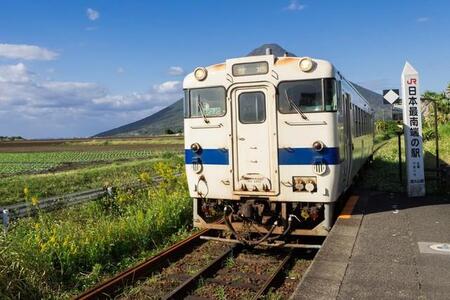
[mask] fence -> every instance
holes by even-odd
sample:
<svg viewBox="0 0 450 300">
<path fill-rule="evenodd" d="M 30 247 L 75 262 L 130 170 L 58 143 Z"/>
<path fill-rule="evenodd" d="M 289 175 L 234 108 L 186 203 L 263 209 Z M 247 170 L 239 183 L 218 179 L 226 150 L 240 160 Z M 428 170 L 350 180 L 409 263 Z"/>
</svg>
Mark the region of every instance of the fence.
<svg viewBox="0 0 450 300">
<path fill-rule="evenodd" d="M 5 231 L 8 227 L 10 220 L 19 218 L 32 216 L 36 214 L 40 211 L 49 211 L 84 203 L 108 195 L 113 195 L 114 187 L 109 187 L 107 188 L 98 188 L 67 194 L 60 196 L 55 196 L 43 199 L 40 200 L 38 204 L 34 205 L 29 202 L 24 202 L 7 206 L 0 208 L 0 216 Z M 144 188 L 146 185 L 139 183 L 119 187 L 122 189 L 137 189 Z M 159 176 L 151 178 L 153 184 L 161 182 L 164 178 Z M 179 173 L 174 176 L 181 176 Z"/>
</svg>

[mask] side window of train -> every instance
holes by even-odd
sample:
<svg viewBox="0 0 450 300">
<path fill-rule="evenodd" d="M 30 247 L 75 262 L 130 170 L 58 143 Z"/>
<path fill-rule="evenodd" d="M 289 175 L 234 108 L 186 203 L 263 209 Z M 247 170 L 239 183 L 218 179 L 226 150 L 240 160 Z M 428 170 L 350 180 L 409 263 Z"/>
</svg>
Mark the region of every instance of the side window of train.
<svg viewBox="0 0 450 300">
<path fill-rule="evenodd" d="M 184 90 L 184 107 L 183 105 L 184 111 L 184 118 L 189 118 L 189 90 Z"/>
<path fill-rule="evenodd" d="M 358 136 L 361 136 L 362 134 L 362 112 L 361 108 L 358 108 Z"/>
<path fill-rule="evenodd" d="M 352 121 L 351 119 L 352 127 L 352 135 L 355 136 L 356 136 L 356 108 L 354 104 L 351 105 L 352 109 Z"/>
<path fill-rule="evenodd" d="M 360 136 L 363 135 L 363 111 L 361 108 L 359 111 L 360 113 L 359 118 L 360 130 L 359 134 Z"/>
<path fill-rule="evenodd" d="M 339 110 L 342 106 L 343 99 L 343 95 L 341 81 L 336 81 L 337 91 L 337 106 Z"/>
<path fill-rule="evenodd" d="M 325 111 L 336 111 L 338 107 L 338 92 L 337 81 L 333 78 L 328 78 L 323 80 L 324 92 L 325 107 Z"/>
<path fill-rule="evenodd" d="M 224 116 L 226 112 L 226 106 L 225 87 L 212 87 L 210 88 L 204 88 L 194 89 L 190 90 L 189 97 L 189 111 L 190 117 L 213 117 Z"/>
</svg>

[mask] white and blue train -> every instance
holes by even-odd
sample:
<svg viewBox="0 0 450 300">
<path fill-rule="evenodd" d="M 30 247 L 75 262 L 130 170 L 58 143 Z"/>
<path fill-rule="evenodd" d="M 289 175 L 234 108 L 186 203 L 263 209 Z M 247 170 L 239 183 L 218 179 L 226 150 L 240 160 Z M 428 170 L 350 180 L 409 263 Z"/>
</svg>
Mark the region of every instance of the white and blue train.
<svg viewBox="0 0 450 300">
<path fill-rule="evenodd" d="M 194 203 L 194 223 L 195 227 L 231 230 L 237 239 L 250 240 L 253 231 L 263 235 L 265 240 L 277 235 L 326 235 L 334 221 L 335 203 L 351 184 L 355 176 L 372 154 L 373 148 L 373 111 L 368 102 L 341 74 L 330 62 L 306 57 L 275 57 L 268 48 L 266 55 L 229 59 L 224 63 L 198 68 L 184 78 L 184 123 L 186 171 L 190 195 Z M 216 222 L 225 215 L 225 223 Z"/>
</svg>

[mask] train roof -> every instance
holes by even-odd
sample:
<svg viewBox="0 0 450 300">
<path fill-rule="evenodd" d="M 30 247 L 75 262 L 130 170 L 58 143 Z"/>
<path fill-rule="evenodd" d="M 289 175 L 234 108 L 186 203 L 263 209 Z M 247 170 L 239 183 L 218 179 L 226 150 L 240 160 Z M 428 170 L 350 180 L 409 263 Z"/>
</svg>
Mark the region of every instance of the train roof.
<svg viewBox="0 0 450 300">
<path fill-rule="evenodd" d="M 262 81 L 271 81 L 275 85 L 282 81 L 295 80 L 304 80 L 311 79 L 335 77 L 337 70 L 330 62 L 322 59 L 311 58 L 314 63 L 314 67 L 312 71 L 308 72 L 301 72 L 299 68 L 299 62 L 307 57 L 285 56 L 279 57 L 272 54 L 264 55 L 247 56 L 228 59 L 224 62 L 204 67 L 207 72 L 207 79 L 202 81 L 196 79 L 193 72 L 189 73 L 184 79 L 183 84 L 183 88 L 198 88 L 210 86 L 223 86 L 227 87 L 232 84 L 236 83 Z M 243 76 L 232 76 L 232 69 L 233 65 L 244 63 L 251 63 L 254 62 L 267 62 L 269 67 L 268 73 L 259 75 Z"/>
</svg>

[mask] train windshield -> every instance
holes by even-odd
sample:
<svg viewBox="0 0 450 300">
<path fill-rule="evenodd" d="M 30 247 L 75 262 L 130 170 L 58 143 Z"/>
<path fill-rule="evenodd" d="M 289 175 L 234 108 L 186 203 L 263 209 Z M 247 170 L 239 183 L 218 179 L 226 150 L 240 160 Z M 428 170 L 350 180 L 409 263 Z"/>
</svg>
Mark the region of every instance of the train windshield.
<svg viewBox="0 0 450 300">
<path fill-rule="evenodd" d="M 307 80 L 287 82 L 283 82 L 279 84 L 279 96 L 278 105 L 280 113 L 297 113 L 296 108 L 300 109 L 301 112 L 312 112 L 331 111 L 335 111 L 337 98 L 335 84 L 335 79 L 315 79 L 313 80 Z"/>
<path fill-rule="evenodd" d="M 225 91 L 224 87 L 213 87 L 211 88 L 206 88 L 194 89 L 190 90 L 189 97 L 189 101 L 186 101 L 186 106 L 189 102 L 189 109 L 190 117 L 210 117 L 221 116 L 225 115 L 226 110 Z"/>
</svg>

